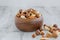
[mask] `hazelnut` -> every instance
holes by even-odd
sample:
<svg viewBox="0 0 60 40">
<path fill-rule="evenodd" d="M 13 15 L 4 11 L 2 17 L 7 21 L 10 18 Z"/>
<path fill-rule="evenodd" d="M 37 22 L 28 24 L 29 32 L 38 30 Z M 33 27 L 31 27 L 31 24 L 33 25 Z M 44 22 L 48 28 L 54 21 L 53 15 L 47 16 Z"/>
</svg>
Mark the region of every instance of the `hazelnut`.
<svg viewBox="0 0 60 40">
<path fill-rule="evenodd" d="M 53 27 L 57 28 L 58 27 L 57 24 L 54 24 Z"/>
<path fill-rule="evenodd" d="M 35 38 L 36 36 L 36 34 L 32 34 L 32 37 Z"/>
<path fill-rule="evenodd" d="M 40 34 L 43 35 L 44 35 L 44 31 L 41 31 Z"/>
<path fill-rule="evenodd" d="M 46 26 L 46 24 L 42 25 L 45 26 Z"/>
<path fill-rule="evenodd" d="M 50 28 L 53 29 L 55 31 L 58 29 L 54 27 Z"/>
<path fill-rule="evenodd" d="M 36 32 L 36 35 L 38 35 L 40 34 L 40 30 L 36 30 L 35 34 Z"/>
<path fill-rule="evenodd" d="M 20 17 L 20 16 L 19 12 L 16 16 L 19 17 Z"/>
<path fill-rule="evenodd" d="M 22 13 L 22 9 L 20 9 L 19 11 L 20 15 Z"/>
<path fill-rule="evenodd" d="M 52 36 L 52 35 L 49 31 L 46 35 L 47 38 L 51 38 Z"/>
<path fill-rule="evenodd" d="M 54 30 L 52 29 L 50 29 L 49 32 L 53 33 Z"/>
<path fill-rule="evenodd" d="M 42 14 L 36 14 L 36 16 L 38 19 L 41 15 Z"/>
</svg>

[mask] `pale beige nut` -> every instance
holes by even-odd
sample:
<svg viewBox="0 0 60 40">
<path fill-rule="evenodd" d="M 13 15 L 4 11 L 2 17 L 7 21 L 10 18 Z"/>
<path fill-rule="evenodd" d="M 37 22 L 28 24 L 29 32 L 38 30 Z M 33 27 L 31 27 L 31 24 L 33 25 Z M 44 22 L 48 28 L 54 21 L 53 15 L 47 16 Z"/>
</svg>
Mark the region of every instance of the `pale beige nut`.
<svg viewBox="0 0 60 40">
<path fill-rule="evenodd" d="M 25 19 L 27 18 L 23 15 L 22 14 L 20 18 Z"/>
<path fill-rule="evenodd" d="M 52 36 L 53 38 L 57 38 L 58 36 L 59 35 L 55 32 L 57 31 L 53 31 Z"/>
<path fill-rule="evenodd" d="M 48 40 L 50 38 L 43 37 L 41 38 L 39 39 L 41 40 Z"/>
<path fill-rule="evenodd" d="M 52 33 L 48 32 L 46 35 L 47 38 L 51 38 L 52 37 Z"/>
<path fill-rule="evenodd" d="M 35 38 L 36 36 L 36 34 L 32 34 L 32 37 Z"/>
<path fill-rule="evenodd" d="M 35 15 L 31 16 L 27 17 L 30 19 L 36 18 L 35 17 Z"/>
<path fill-rule="evenodd" d="M 48 26 L 44 26 L 45 31 L 46 30 L 50 30 L 50 29 Z"/>
<path fill-rule="evenodd" d="M 58 30 L 56 31 L 57 35 L 60 35 L 60 32 Z"/>
<path fill-rule="evenodd" d="M 32 16 L 34 16 L 35 18 L 36 15 L 32 13 L 31 17 Z"/>
<path fill-rule="evenodd" d="M 35 34 L 36 32 L 36 35 L 38 35 L 40 34 L 40 30 L 36 30 Z"/>
<path fill-rule="evenodd" d="M 60 33 L 60 29 L 58 28 L 57 29 Z"/>
<path fill-rule="evenodd" d="M 51 27 L 45 24 L 44 25 L 44 29 L 49 31 L 51 28 Z"/>
</svg>

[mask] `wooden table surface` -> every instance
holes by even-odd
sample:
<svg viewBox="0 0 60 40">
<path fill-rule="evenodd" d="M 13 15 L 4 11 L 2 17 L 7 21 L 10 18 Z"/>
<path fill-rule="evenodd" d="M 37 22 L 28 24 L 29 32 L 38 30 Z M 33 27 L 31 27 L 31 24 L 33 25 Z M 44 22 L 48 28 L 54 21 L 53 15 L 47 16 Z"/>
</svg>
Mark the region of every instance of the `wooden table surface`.
<svg viewBox="0 0 60 40">
<path fill-rule="evenodd" d="M 40 37 L 42 36 L 37 36 L 36 38 L 32 38 L 32 36 L 31 35 L 35 32 L 25 32 L 19 31 L 16 27 L 14 22 L 14 18 L 19 9 L 20 8 L 15 8 L 4 6 L 0 6 L 0 40 L 40 40 Z M 38 12 L 39 10 L 42 15 L 43 15 L 44 19 L 44 23 L 50 25 L 54 24 L 58 24 L 59 28 L 60 26 L 60 8 L 58 7 L 44 7 L 34 6 L 36 7 L 32 7 L 38 10 Z M 56 39 L 51 38 L 53 39 L 49 39 L 51 40 L 60 40 L 60 36 Z"/>
</svg>

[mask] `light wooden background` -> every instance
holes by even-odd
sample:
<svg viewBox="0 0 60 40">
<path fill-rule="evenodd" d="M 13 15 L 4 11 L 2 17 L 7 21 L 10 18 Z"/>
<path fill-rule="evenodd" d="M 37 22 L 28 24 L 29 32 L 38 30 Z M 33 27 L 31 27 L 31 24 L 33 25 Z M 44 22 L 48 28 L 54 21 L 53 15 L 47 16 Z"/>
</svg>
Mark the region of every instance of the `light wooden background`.
<svg viewBox="0 0 60 40">
<path fill-rule="evenodd" d="M 33 39 L 31 36 L 34 32 L 25 32 L 19 31 L 16 27 L 14 22 L 14 18 L 19 9 L 24 8 L 22 9 L 31 8 L 35 8 L 37 10 L 43 15 L 44 19 L 44 23 L 49 24 L 47 25 L 58 24 L 58 25 L 60 29 L 60 3 L 59 5 L 60 1 L 60 0 L 30 0 L 28 1 L 26 0 L 27 1 L 23 0 L 25 1 L 19 0 L 21 1 L 17 0 L 19 1 L 15 0 L 0 0 L 0 40 L 40 40 L 40 37 L 42 36 L 37 36 L 37 37 Z M 60 39 L 60 35 L 57 39 L 49 39 L 52 40 L 60 40 L 59 37 Z"/>
</svg>

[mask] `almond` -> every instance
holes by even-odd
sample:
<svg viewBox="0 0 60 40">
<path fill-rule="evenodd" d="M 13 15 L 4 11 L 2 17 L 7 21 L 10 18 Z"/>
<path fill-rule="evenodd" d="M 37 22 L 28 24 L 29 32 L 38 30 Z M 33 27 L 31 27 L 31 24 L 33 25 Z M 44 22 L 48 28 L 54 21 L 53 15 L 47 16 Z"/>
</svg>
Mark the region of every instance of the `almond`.
<svg viewBox="0 0 60 40">
<path fill-rule="evenodd" d="M 51 38 L 52 36 L 52 35 L 49 31 L 46 35 L 47 38 Z"/>
<path fill-rule="evenodd" d="M 58 36 L 58 34 L 54 31 L 53 30 L 52 36 L 53 38 L 57 38 Z"/>
</svg>

